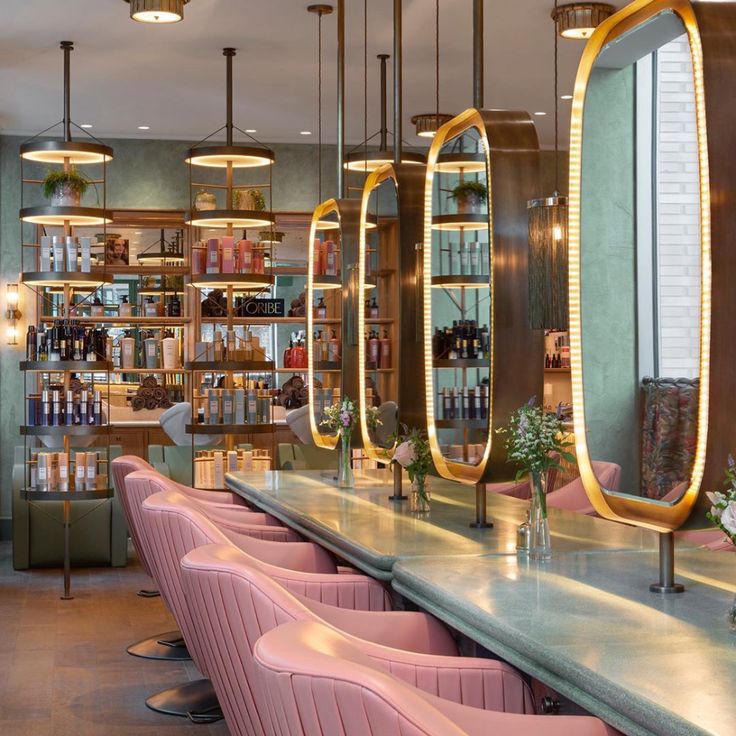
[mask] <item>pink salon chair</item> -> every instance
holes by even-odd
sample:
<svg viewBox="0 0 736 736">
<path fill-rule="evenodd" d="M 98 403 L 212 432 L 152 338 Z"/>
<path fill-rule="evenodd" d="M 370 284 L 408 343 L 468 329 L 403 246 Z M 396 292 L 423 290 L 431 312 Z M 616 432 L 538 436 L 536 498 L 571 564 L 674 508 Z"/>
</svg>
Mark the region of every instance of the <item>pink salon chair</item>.
<svg viewBox="0 0 736 736">
<path fill-rule="evenodd" d="M 389 610 L 392 603 L 384 586 L 364 575 L 340 574 L 333 559 L 324 549 L 310 542 L 297 542 L 286 544 L 254 538 L 248 534 L 220 528 L 203 513 L 199 505 L 176 490 L 166 486 L 166 480 L 150 472 L 136 472 L 126 477 L 126 487 L 145 499 L 142 503 L 142 536 L 151 553 L 152 569 L 164 599 L 176 619 L 195 665 L 206 678 L 172 688 L 149 698 L 146 702 L 151 709 L 174 715 L 187 715 L 193 720 L 201 721 L 215 719 L 218 707 L 216 695 L 208 678 L 209 674 L 207 646 L 198 635 L 182 590 L 180 563 L 182 557 L 196 547 L 208 544 L 234 545 L 264 563 L 269 573 L 289 588 L 310 598 L 342 606 L 364 610 Z"/>
<path fill-rule="evenodd" d="M 252 653 L 255 643 L 263 634 L 285 623 L 297 620 L 315 622 L 338 629 L 362 640 L 360 644 L 379 665 L 400 679 L 430 694 L 475 707 L 518 713 L 535 712 L 531 691 L 518 672 L 507 664 L 493 660 L 459 657 L 455 643 L 446 628 L 430 614 L 418 612 L 365 612 L 334 607 L 291 593 L 269 575 L 269 567 L 230 545 L 209 545 L 194 549 L 181 559 L 182 582 L 198 637 L 206 643 L 207 666 L 232 736 L 264 736 L 271 733 L 265 697 L 254 675 Z"/>
<path fill-rule="evenodd" d="M 280 626 L 263 635 L 254 646 L 254 664 L 260 692 L 264 692 L 274 736 L 603 736 L 613 736 L 619 733 L 596 718 L 584 716 L 544 716 L 513 714 L 471 707 L 425 691 L 404 681 L 393 672 L 390 662 L 375 655 L 380 649 L 375 645 L 342 635 L 334 629 L 313 621 L 297 621 Z"/>
<path fill-rule="evenodd" d="M 147 462 L 136 456 L 122 456 L 112 461 L 112 473 L 115 486 L 132 540 L 142 565 L 147 574 L 152 577 L 151 554 L 140 532 L 141 524 L 140 505 L 144 497 L 135 491 L 146 492 L 144 488 L 128 489 L 125 480 L 132 472 L 146 471 L 160 478 L 161 487 L 157 487 L 151 492 L 156 492 L 164 487 L 175 488 L 197 502 L 209 517 L 222 527 L 269 538 L 279 541 L 297 541 L 301 538 L 294 532 L 280 525 L 273 517 L 250 511 L 247 507 L 237 504 L 235 494 L 205 491 L 188 488 L 166 478 L 151 467 Z M 188 660 L 190 656 L 180 632 L 170 631 L 132 644 L 126 649 L 131 655 L 149 659 Z M 138 593 L 144 597 L 158 596 L 157 591 L 143 590 Z"/>
<path fill-rule="evenodd" d="M 579 477 L 564 486 L 547 494 L 547 507 L 552 508 L 557 508 L 589 515 L 595 515 L 595 511 L 588 498 L 583 485 L 582 479 Z M 592 466 L 596 476 L 602 486 L 613 491 L 618 491 L 620 485 L 621 469 L 619 465 L 615 463 L 599 461 L 593 461 Z"/>
</svg>

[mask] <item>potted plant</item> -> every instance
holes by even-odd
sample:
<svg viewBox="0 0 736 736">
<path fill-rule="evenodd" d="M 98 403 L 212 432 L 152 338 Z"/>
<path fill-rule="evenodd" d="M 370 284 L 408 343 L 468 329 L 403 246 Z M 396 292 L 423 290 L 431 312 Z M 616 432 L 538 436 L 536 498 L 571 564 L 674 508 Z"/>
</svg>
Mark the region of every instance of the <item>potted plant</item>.
<svg viewBox="0 0 736 736">
<path fill-rule="evenodd" d="M 484 183 L 476 181 L 463 181 L 454 187 L 449 195 L 449 199 L 454 199 L 457 205 L 458 214 L 469 214 L 478 212 L 483 204 L 487 201 L 488 191 Z"/>
<path fill-rule="evenodd" d="M 710 510 L 706 513 L 706 517 L 712 522 L 724 533 L 726 540 L 736 546 L 736 460 L 729 454 L 727 467 L 725 473 L 724 487 L 722 491 L 706 492 L 706 496 L 712 505 Z M 728 615 L 731 633 L 736 634 L 736 598 L 735 598 Z"/>
<path fill-rule="evenodd" d="M 394 453 L 393 460 L 406 469 L 411 482 L 410 511 L 417 513 L 425 513 L 430 511 L 430 492 L 427 477 L 433 467 L 430 448 L 426 432 L 415 428 L 408 432 L 406 425 L 402 425 L 403 432 L 396 437 L 398 445 Z"/>
<path fill-rule="evenodd" d="M 45 197 L 51 201 L 51 205 L 61 207 L 67 206 L 74 207 L 80 206 L 81 199 L 90 183 L 88 178 L 74 167 L 71 167 L 67 170 L 50 170 L 43 181 L 43 192 Z"/>
<path fill-rule="evenodd" d="M 217 199 L 215 194 L 204 189 L 200 189 L 195 196 L 194 203 L 194 209 L 198 211 L 211 211 L 217 209 Z"/>
<path fill-rule="evenodd" d="M 260 211 L 265 211 L 266 207 L 265 197 L 260 189 L 252 188 L 240 188 L 233 190 L 232 197 L 232 203 L 233 209 L 240 210 Z"/>
<path fill-rule="evenodd" d="M 561 468 L 559 463 L 560 457 L 570 463 L 575 463 L 575 457 L 566 449 L 575 443 L 568 440 L 561 423 L 561 405 L 555 414 L 545 412 L 543 407 L 536 405 L 536 397 L 534 397 L 511 415 L 508 425 L 496 430 L 507 435 L 506 446 L 509 462 L 517 466 L 516 481 L 528 474 L 530 478 L 532 495 L 530 515 L 530 537 L 529 554 L 532 559 L 545 560 L 551 558 L 551 543 L 547 511 L 545 487 L 547 472 L 552 468 Z"/>
</svg>

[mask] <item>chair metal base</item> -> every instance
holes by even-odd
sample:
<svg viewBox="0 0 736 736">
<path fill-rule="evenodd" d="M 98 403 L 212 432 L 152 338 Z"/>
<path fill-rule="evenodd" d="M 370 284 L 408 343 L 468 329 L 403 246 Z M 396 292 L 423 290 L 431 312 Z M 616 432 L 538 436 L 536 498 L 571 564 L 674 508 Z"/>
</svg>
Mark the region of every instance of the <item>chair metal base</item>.
<svg viewBox="0 0 736 736">
<path fill-rule="evenodd" d="M 214 722 L 223 718 L 216 695 L 211 682 L 207 679 L 201 679 L 168 689 L 149 697 L 146 701 L 147 707 L 157 712 L 170 715 L 190 718 L 194 722 L 199 723 Z"/>
<path fill-rule="evenodd" d="M 180 631 L 170 631 L 163 634 L 145 639 L 130 645 L 126 650 L 130 655 L 148 659 L 178 661 L 192 660 Z"/>
<path fill-rule="evenodd" d="M 155 590 L 142 589 L 138 591 L 137 596 L 145 598 L 149 598 L 160 597 L 160 591 Z"/>
</svg>

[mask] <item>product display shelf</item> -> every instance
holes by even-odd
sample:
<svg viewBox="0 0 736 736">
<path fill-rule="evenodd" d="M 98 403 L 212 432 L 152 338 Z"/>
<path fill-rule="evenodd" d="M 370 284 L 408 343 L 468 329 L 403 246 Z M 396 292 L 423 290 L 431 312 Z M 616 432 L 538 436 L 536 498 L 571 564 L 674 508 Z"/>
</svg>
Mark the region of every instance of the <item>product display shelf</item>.
<svg viewBox="0 0 736 736">
<path fill-rule="evenodd" d="M 147 327 L 180 327 L 190 323 L 191 318 L 187 317 L 145 317 L 123 316 L 118 315 L 114 316 L 104 316 L 74 316 L 70 318 L 77 322 L 83 324 L 106 325 L 123 325 Z M 41 317 L 40 321 L 47 323 L 59 320 L 61 316 L 45 315 Z"/>
</svg>

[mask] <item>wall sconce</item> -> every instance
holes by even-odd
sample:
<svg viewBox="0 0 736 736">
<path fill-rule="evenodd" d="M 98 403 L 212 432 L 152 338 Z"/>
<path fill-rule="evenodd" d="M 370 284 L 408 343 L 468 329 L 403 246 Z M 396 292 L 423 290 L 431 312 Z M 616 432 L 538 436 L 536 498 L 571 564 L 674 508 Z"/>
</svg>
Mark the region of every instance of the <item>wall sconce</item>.
<svg viewBox="0 0 736 736">
<path fill-rule="evenodd" d="M 8 322 L 6 329 L 7 345 L 18 345 L 18 340 L 17 321 L 22 317 L 19 307 L 19 292 L 17 283 L 9 283 L 6 287 L 6 319 Z"/>
</svg>

